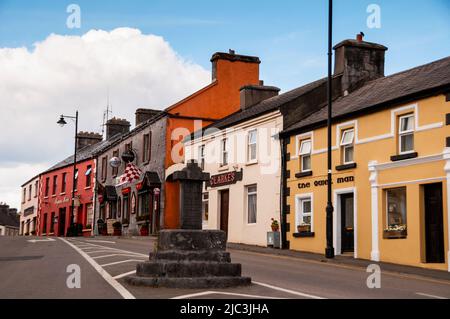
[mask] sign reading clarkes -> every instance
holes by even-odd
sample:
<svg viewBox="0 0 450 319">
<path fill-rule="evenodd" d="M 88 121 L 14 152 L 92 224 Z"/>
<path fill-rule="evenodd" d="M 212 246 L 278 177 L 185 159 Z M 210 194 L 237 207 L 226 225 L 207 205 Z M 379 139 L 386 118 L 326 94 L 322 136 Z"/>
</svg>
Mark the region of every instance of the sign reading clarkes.
<svg viewBox="0 0 450 319">
<path fill-rule="evenodd" d="M 206 187 L 218 187 L 227 185 L 234 184 L 238 181 L 241 181 L 243 176 L 243 171 L 242 169 L 239 171 L 233 171 L 219 174 L 210 176 L 210 181 L 206 182 Z"/>
</svg>

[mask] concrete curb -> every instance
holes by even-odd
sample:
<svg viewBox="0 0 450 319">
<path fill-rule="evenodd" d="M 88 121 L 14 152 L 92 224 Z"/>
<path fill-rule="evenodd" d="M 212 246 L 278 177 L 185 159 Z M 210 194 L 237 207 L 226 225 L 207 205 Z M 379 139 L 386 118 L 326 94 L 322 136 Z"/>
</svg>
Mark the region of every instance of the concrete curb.
<svg viewBox="0 0 450 319">
<path fill-rule="evenodd" d="M 313 253 L 288 250 L 277 249 L 266 247 L 256 246 L 243 244 L 227 243 L 227 249 L 246 251 L 271 255 L 284 256 L 332 264 L 341 265 L 346 265 L 360 268 L 365 270 L 369 264 L 376 264 L 380 266 L 382 271 L 394 273 L 411 275 L 423 277 L 430 279 L 442 280 L 450 282 L 450 272 L 439 270 L 427 269 L 418 267 L 394 264 L 383 262 L 377 262 L 361 259 L 356 259 L 351 256 L 337 256 L 333 259 L 327 259 L 322 255 Z"/>
</svg>

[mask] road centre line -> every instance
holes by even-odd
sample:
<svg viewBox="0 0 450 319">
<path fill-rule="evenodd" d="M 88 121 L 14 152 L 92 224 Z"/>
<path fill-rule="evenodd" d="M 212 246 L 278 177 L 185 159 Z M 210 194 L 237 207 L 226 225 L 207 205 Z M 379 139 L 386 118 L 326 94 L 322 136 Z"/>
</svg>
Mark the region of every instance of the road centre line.
<svg viewBox="0 0 450 319">
<path fill-rule="evenodd" d="M 215 291 L 206 291 L 204 292 L 196 293 L 179 296 L 173 297 L 169 299 L 184 299 L 202 296 L 214 294 L 218 294 L 234 296 L 244 297 L 260 299 L 285 299 L 287 298 L 275 297 L 265 296 L 255 295 L 236 293 L 227 292 Z"/>
<path fill-rule="evenodd" d="M 102 267 L 103 267 L 119 264 L 129 262 L 141 262 L 144 260 L 134 259 L 128 259 L 126 260 L 114 262 L 109 263 L 100 265 Z"/>
<path fill-rule="evenodd" d="M 131 275 L 136 273 L 136 270 L 134 270 L 132 271 L 118 275 L 112 278 L 117 279 L 118 279 Z"/>
<path fill-rule="evenodd" d="M 108 283 L 125 299 L 137 299 L 126 289 L 113 277 L 107 272 L 87 254 L 73 244 L 63 238 L 57 237 L 61 240 L 77 251 L 80 255 L 86 259 L 91 265 L 104 279 Z"/>
</svg>

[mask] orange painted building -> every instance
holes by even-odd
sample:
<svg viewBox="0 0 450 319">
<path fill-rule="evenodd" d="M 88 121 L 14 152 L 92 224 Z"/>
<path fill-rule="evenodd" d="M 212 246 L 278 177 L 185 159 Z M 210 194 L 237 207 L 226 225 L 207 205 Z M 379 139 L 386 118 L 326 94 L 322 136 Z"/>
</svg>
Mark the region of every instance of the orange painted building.
<svg viewBox="0 0 450 319">
<path fill-rule="evenodd" d="M 165 111 L 168 115 L 166 134 L 166 143 L 165 166 L 166 172 L 164 209 L 164 228 L 177 228 L 179 224 L 179 184 L 170 180 L 170 175 L 182 162 L 183 150 L 181 141 L 188 135 L 198 129 L 212 123 L 233 113 L 240 109 L 240 88 L 246 85 L 254 85 L 259 84 L 259 67 L 260 61 L 258 57 L 238 55 L 231 51 L 227 53 L 216 53 L 211 57 L 212 67 L 212 83 L 191 95 L 169 107 Z M 180 156 L 172 156 L 173 152 Z"/>
</svg>

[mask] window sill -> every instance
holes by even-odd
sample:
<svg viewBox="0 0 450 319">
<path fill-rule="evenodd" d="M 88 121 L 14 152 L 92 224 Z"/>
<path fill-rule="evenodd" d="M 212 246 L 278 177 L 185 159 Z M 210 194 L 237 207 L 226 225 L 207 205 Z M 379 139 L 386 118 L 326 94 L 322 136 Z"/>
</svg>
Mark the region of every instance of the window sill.
<svg viewBox="0 0 450 319">
<path fill-rule="evenodd" d="M 349 163 L 347 164 L 339 165 L 335 167 L 336 171 L 340 171 L 344 170 L 353 169 L 357 167 L 357 164 L 355 163 Z"/>
<path fill-rule="evenodd" d="M 307 171 L 303 172 L 300 172 L 295 174 L 296 179 L 297 178 L 301 178 L 305 177 L 312 176 L 313 172 L 311 171 Z"/>
<path fill-rule="evenodd" d="M 406 239 L 407 237 L 407 232 L 406 230 L 400 231 L 394 230 L 396 231 L 390 230 L 392 231 L 384 230 L 383 233 L 383 238 L 386 239 Z"/>
<path fill-rule="evenodd" d="M 52 196 L 50 197 L 55 198 L 56 196 L 56 194 L 52 194 Z"/>
<path fill-rule="evenodd" d="M 299 238 L 308 237 L 314 237 L 315 235 L 315 233 L 313 232 L 299 232 L 301 233 L 296 232 L 298 233 L 293 233 L 293 237 Z"/>
<path fill-rule="evenodd" d="M 60 195 L 67 195 L 65 194 L 67 193 L 63 192 L 58 195 L 62 196 Z"/>
<path fill-rule="evenodd" d="M 83 189 L 87 190 L 91 188 L 91 187 L 92 186 L 88 186 Z"/>
<path fill-rule="evenodd" d="M 253 165 L 258 164 L 258 161 L 257 160 L 254 160 L 246 162 L 246 166 L 250 166 Z"/>
<path fill-rule="evenodd" d="M 413 152 L 409 153 L 402 154 L 396 155 L 394 155 L 390 157 L 391 161 L 398 161 L 403 160 L 410 159 L 418 157 L 418 153 L 416 152 Z"/>
<path fill-rule="evenodd" d="M 228 165 L 223 165 L 225 166 L 219 166 L 218 171 L 227 171 L 229 169 Z"/>
</svg>

